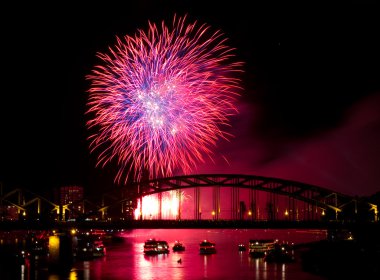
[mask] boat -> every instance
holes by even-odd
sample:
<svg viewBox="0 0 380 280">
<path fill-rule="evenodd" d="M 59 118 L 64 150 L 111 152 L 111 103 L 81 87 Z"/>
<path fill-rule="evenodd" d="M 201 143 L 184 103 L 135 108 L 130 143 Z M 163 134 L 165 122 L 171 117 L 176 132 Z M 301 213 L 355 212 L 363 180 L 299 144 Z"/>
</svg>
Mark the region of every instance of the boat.
<svg viewBox="0 0 380 280">
<path fill-rule="evenodd" d="M 144 244 L 144 251 L 143 249 L 144 254 L 165 254 L 169 253 L 169 246 L 167 242 L 167 241 L 152 239 L 148 239 L 150 240 L 146 240 Z"/>
<path fill-rule="evenodd" d="M 216 250 L 215 243 L 208 240 L 203 240 L 200 244 L 200 254 L 212 254 L 216 253 Z"/>
<path fill-rule="evenodd" d="M 281 243 L 277 243 L 275 244 L 273 249 L 267 252 L 267 253 L 263 259 L 267 262 L 273 262 L 284 263 L 291 262 L 295 261 L 293 244 L 287 242 L 283 242 Z"/>
<path fill-rule="evenodd" d="M 78 237 L 77 238 L 74 243 L 74 247 L 73 256 L 77 258 L 78 259 L 91 259 L 99 257 L 104 257 L 106 254 L 106 248 L 103 243 L 101 239 L 83 235 Z"/>
<path fill-rule="evenodd" d="M 180 251 L 184 251 L 185 249 L 185 247 L 181 242 L 177 241 L 176 240 L 175 244 L 174 244 L 172 249 L 174 249 L 172 250 L 178 252 Z"/>
<path fill-rule="evenodd" d="M 102 240 L 96 240 L 98 241 L 94 241 L 93 248 L 93 257 L 102 257 L 106 255 L 106 248 Z"/>
<path fill-rule="evenodd" d="M 246 247 L 245 244 L 241 243 L 239 243 L 238 246 L 238 250 L 241 251 L 246 251 Z"/>
<path fill-rule="evenodd" d="M 249 255 L 252 257 L 257 258 L 261 258 L 265 256 L 269 251 L 273 250 L 275 245 L 277 242 L 277 240 L 271 239 L 258 239 L 254 240 L 252 238 L 249 242 Z"/>
</svg>

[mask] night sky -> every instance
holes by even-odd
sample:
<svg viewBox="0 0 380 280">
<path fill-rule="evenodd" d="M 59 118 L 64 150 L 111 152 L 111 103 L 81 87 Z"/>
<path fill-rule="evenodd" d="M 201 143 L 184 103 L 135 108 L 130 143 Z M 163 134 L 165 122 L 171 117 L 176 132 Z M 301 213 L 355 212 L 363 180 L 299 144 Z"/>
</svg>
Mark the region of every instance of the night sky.
<svg viewBox="0 0 380 280">
<path fill-rule="evenodd" d="M 300 4 L 286 5 L 264 1 L 265 5 L 250 1 L 144 1 L 125 1 L 124 6 L 108 0 L 101 4 L 90 2 L 86 5 L 70 4 L 63 0 L 61 5 L 19 4 L 3 7 L 1 21 L 2 53 L 0 180 L 7 188 L 23 187 L 43 194 L 54 188 L 67 185 L 83 185 L 88 194 L 119 187 L 112 182 L 116 172 L 115 166 L 96 168 L 96 156 L 89 153 L 87 138 L 89 134 L 85 126 L 87 93 L 90 83 L 84 78 L 99 61 L 95 52 L 104 52 L 115 43 L 116 36 L 133 35 L 138 28 L 146 30 L 149 21 L 159 23 L 163 20 L 171 22 L 174 14 L 182 16 L 187 14 L 189 22 L 207 23 L 215 30 L 220 30 L 229 38 L 228 45 L 236 49 L 237 58 L 245 63 L 242 84 L 244 88 L 238 102 L 239 114 L 231 120 L 233 137 L 229 142 L 221 141 L 215 151 L 215 164 L 208 162 L 201 164 L 193 173 L 229 173 L 259 175 L 294 180 L 317 185 L 351 195 L 368 196 L 380 191 L 380 51 L 378 6 L 348 0 L 339 4 Z M 222 159 L 223 155 L 229 160 L 229 165 Z"/>
</svg>

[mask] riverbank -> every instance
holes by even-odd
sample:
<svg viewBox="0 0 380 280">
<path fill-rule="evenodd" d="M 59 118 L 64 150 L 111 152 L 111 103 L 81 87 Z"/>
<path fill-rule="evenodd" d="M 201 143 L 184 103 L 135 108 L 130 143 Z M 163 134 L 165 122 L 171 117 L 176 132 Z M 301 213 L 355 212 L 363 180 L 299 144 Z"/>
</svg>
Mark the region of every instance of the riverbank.
<svg viewBox="0 0 380 280">
<path fill-rule="evenodd" d="M 380 229 L 378 224 L 369 224 L 353 228 L 352 231 L 337 231 L 329 233 L 328 239 L 309 244 L 308 249 L 303 251 L 301 255 L 302 265 L 303 270 L 311 273 L 325 277 L 328 279 L 380 279 Z"/>
<path fill-rule="evenodd" d="M 355 226 L 355 223 L 350 224 L 332 221 L 273 221 L 261 220 L 257 221 L 253 220 L 127 220 L 105 221 L 97 221 L 93 220 L 85 221 L 40 221 L 4 221 L 0 222 L 0 230 L 37 230 L 66 229 L 78 228 L 87 229 L 95 228 L 100 229 L 146 229 L 163 228 L 170 229 L 181 228 L 185 229 L 200 228 L 224 228 L 259 229 L 272 228 L 283 229 L 291 228 L 310 229 L 325 229 L 332 228 L 351 227 Z"/>
</svg>

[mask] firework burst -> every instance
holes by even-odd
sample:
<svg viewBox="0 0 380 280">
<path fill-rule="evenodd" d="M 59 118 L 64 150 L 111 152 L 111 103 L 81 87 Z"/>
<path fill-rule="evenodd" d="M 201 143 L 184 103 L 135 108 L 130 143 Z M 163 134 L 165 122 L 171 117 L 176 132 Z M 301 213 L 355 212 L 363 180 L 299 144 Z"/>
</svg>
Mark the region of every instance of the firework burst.
<svg viewBox="0 0 380 280">
<path fill-rule="evenodd" d="M 187 25 L 185 17 L 175 17 L 171 27 L 162 22 L 160 29 L 155 23 L 149 23 L 148 31 L 139 30 L 135 35 L 118 38 L 114 47 L 110 47 L 108 53 L 97 53 L 102 63 L 94 67 L 87 79 L 91 81 L 87 112 L 91 117 L 87 124 L 88 129 L 94 131 L 89 138 L 91 151 L 100 150 L 97 160 L 99 165 L 103 166 L 113 160 L 117 160 L 118 170 L 114 181 L 126 180 L 131 174 L 134 180 L 140 180 L 143 173 L 148 173 L 150 178 L 172 175 L 174 171 L 179 170 L 187 174 L 200 162 L 204 161 L 205 156 L 212 158 L 212 149 L 220 138 L 228 139 L 231 135 L 223 130 L 229 125 L 229 117 L 238 113 L 234 103 L 239 95 L 240 81 L 235 74 L 242 71 L 242 63 L 234 60 L 233 49 L 226 45 L 226 39 L 220 31 L 211 32 L 209 26 L 205 25 L 198 26 L 196 22 Z"/>
</svg>

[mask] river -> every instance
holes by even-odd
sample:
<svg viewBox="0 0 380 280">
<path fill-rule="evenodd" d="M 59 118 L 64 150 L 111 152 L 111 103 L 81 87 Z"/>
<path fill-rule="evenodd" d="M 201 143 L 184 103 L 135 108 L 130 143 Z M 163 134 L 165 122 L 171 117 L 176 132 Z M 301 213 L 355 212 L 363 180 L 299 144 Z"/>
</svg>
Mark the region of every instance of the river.
<svg viewBox="0 0 380 280">
<path fill-rule="evenodd" d="M 248 255 L 248 251 L 238 251 L 238 244 L 243 243 L 247 245 L 250 239 L 275 239 L 292 242 L 296 244 L 317 241 L 326 238 L 326 230 L 303 229 L 158 229 L 135 229 L 118 232 L 120 242 L 108 242 L 106 248 L 106 256 L 90 260 L 76 260 L 66 271 L 58 273 L 50 270 L 37 259 L 31 260 L 33 265 L 18 264 L 10 266 L 0 264 L 0 279 L 9 280 L 19 279 L 26 280 L 37 279 L 60 280 L 64 279 L 73 280 L 77 279 L 84 280 L 90 280 L 94 279 L 105 280 L 134 279 L 132 280 L 169 279 L 173 280 L 180 279 L 213 279 L 217 280 L 228 279 L 246 279 L 267 280 L 278 279 L 317 280 L 322 278 L 303 271 L 301 265 L 300 255 L 296 252 L 296 261 L 292 263 L 267 263 L 261 258 L 254 258 Z M 169 254 L 164 254 L 149 256 L 143 254 L 143 246 L 145 241 L 150 238 L 154 238 L 168 241 L 170 249 L 176 240 L 180 241 L 186 246 L 185 251 L 175 253 L 171 250 Z M 216 242 L 217 254 L 201 255 L 199 251 L 199 244 L 204 238 Z"/>
</svg>

